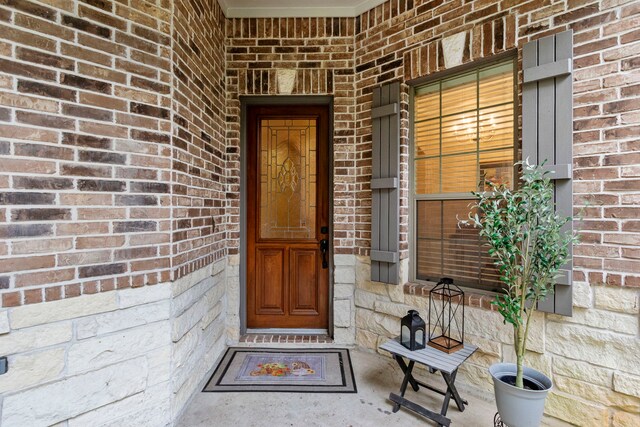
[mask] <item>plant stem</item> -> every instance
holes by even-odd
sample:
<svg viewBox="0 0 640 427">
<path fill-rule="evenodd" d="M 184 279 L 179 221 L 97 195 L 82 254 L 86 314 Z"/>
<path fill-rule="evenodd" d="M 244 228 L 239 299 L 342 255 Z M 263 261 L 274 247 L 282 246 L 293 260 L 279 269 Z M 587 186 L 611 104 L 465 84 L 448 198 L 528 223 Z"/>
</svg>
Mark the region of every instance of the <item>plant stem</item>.
<svg viewBox="0 0 640 427">
<path fill-rule="evenodd" d="M 517 333 L 518 339 L 515 344 L 517 368 L 516 375 L 516 387 L 523 388 L 523 364 L 526 351 L 526 343 L 528 335 L 529 321 L 531 313 L 526 311 L 527 292 L 527 288 L 530 278 L 531 258 L 530 253 L 535 245 L 536 236 L 531 234 L 535 231 L 529 228 L 524 242 L 522 246 L 522 256 L 525 262 L 522 276 L 519 283 L 520 310 L 519 315 L 519 323 L 517 327 Z M 528 224 L 532 222 L 532 218 L 528 218 Z M 533 305 L 530 311 L 535 310 L 535 305 Z M 526 321 L 523 320 L 526 315 Z"/>
<path fill-rule="evenodd" d="M 516 374 L 516 382 L 515 386 L 519 388 L 523 388 L 523 368 L 524 350 L 523 352 L 525 342 L 523 334 L 522 325 L 519 325 L 517 329 L 516 358 L 517 371 Z"/>
<path fill-rule="evenodd" d="M 515 346 L 517 361 L 516 387 L 523 388 L 523 367 L 524 349 L 526 344 L 523 321 L 525 313 L 526 295 L 526 282 L 523 277 L 522 280 L 519 292 L 521 292 L 520 298 L 521 296 L 520 310 L 517 329 L 517 335 L 518 339 Z"/>
<path fill-rule="evenodd" d="M 516 382 L 515 386 L 519 388 L 523 389 L 523 357 L 521 356 L 517 356 L 517 369 Z"/>
<path fill-rule="evenodd" d="M 517 357 L 516 387 L 524 388 L 523 383 L 523 365 L 524 359 L 526 352 L 526 343 L 528 339 L 529 330 L 530 324 L 530 320 L 533 314 L 534 309 L 537 303 L 537 298 L 533 302 L 533 306 L 531 310 L 529 310 L 524 328 L 524 335 L 518 343 L 519 353 Z"/>
</svg>

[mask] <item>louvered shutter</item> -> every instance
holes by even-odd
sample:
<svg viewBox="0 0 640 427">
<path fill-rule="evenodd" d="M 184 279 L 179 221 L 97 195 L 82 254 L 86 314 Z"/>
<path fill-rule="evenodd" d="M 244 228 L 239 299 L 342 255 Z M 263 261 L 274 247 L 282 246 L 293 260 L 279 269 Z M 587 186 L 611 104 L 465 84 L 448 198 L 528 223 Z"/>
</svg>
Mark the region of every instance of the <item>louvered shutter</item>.
<svg viewBox="0 0 640 427">
<path fill-rule="evenodd" d="M 400 87 L 399 82 L 389 84 L 373 89 L 373 101 L 371 114 L 372 120 L 372 176 L 371 185 L 372 193 L 371 270 L 371 281 L 399 284 L 399 160 L 400 114 L 399 108 L 400 94 Z"/>
<path fill-rule="evenodd" d="M 572 31 L 570 30 L 524 44 L 523 50 L 523 106 L 522 113 L 523 135 L 523 159 L 529 159 L 529 163 L 540 164 L 546 160 L 545 168 L 552 172 L 551 177 L 555 183 L 555 193 L 556 211 L 563 216 L 572 216 L 572 56 Z M 572 263 L 570 260 L 561 270 L 562 276 L 558 279 L 553 296 L 548 297 L 537 306 L 539 310 L 568 316 L 572 316 Z M 565 228 L 570 231 L 572 227 L 570 222 Z"/>
</svg>

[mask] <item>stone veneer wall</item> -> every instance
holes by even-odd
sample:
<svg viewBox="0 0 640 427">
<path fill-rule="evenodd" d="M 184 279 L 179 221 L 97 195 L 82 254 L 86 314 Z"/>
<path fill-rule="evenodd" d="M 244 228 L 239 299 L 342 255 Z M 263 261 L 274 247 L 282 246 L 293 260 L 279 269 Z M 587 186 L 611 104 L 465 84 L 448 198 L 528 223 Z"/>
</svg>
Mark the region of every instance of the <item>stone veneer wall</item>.
<svg viewBox="0 0 640 427">
<path fill-rule="evenodd" d="M 16 0 L 0 3 L 0 155 L 0 292 L 4 309 L 0 313 L 0 354 L 9 357 L 9 372 L 0 377 L 1 425 L 35 425 L 65 422 L 70 425 L 164 425 L 173 421 L 202 382 L 225 345 L 226 264 L 226 180 L 224 68 L 225 18 L 215 0 L 68 0 L 38 1 Z"/>
<path fill-rule="evenodd" d="M 522 46 L 526 41 L 570 28 L 574 31 L 574 202 L 577 213 L 582 209 L 584 220 L 575 224 L 581 230 L 582 242 L 574 250 L 574 317 L 538 314 L 534 321 L 528 363 L 551 376 L 556 386 L 546 404 L 546 415 L 578 425 L 599 426 L 637 426 L 640 409 L 640 343 L 638 326 L 640 274 L 639 251 L 639 167 L 640 79 L 638 55 L 640 51 L 639 2 L 620 0 L 590 1 L 405 1 L 391 0 L 361 15 L 356 22 L 356 45 L 357 145 L 368 152 L 370 140 L 370 107 L 372 87 L 384 81 L 411 79 L 434 74 L 445 69 L 441 39 L 462 32 L 466 38 L 462 61 L 466 63 Z M 384 339 L 399 334 L 399 319 L 410 307 L 427 311 L 428 287 L 412 284 L 392 286 L 371 282 L 366 244 L 358 252 L 356 283 L 356 320 L 358 345 L 375 350 Z M 461 371 L 461 384 L 481 390 L 492 390 L 486 367 L 497 361 L 513 361 L 512 335 L 497 312 L 491 310 L 490 296 L 470 295 L 466 312 L 466 340 L 479 346 L 480 350 Z M 402 148 L 403 219 L 401 225 L 402 258 L 408 261 L 408 141 L 405 137 Z M 403 104 L 403 137 L 408 135 L 408 104 Z"/>
<path fill-rule="evenodd" d="M 333 95 L 333 188 L 334 311 L 335 342 L 352 344 L 355 340 L 355 309 L 353 303 L 355 276 L 356 214 L 361 208 L 357 192 L 359 182 L 356 172 L 357 165 L 363 160 L 355 145 L 354 38 L 354 18 L 245 18 L 227 20 L 227 50 L 226 59 L 228 122 L 227 135 L 228 168 L 230 173 L 229 190 L 232 206 L 232 220 L 236 227 L 230 235 L 230 246 L 239 246 L 240 134 L 240 95 Z M 231 337 L 237 339 L 239 331 L 239 280 L 229 281 L 229 317 L 235 319 L 230 326 Z M 278 79 L 285 79 L 287 70 L 295 70 L 292 91 L 284 93 L 279 90 Z M 234 264 L 240 264 L 237 257 Z"/>
<path fill-rule="evenodd" d="M 9 333 L 0 338 L 1 353 L 9 355 L 9 372 L 0 378 L 0 392 L 2 396 L 2 417 L 0 422 L 4 426 L 43 426 L 66 422 L 68 426 L 105 425 L 162 425 L 171 422 L 171 285 L 167 283 L 138 289 L 125 289 L 61 300 L 48 303 L 45 310 L 38 304 L 18 307 L 2 314 L 2 333 Z"/>
<path fill-rule="evenodd" d="M 9 372 L 0 377 L 1 425 L 6 427 L 50 425 L 65 422 L 69 426 L 103 425 L 107 426 L 168 425 L 179 416 L 189 398 L 202 387 L 209 370 L 224 347 L 224 318 L 225 260 L 212 264 L 174 282 L 133 289 L 125 289 L 50 302 L 43 311 L 41 303 L 18 307 L 0 313 L 0 354 L 9 355 Z"/>
</svg>

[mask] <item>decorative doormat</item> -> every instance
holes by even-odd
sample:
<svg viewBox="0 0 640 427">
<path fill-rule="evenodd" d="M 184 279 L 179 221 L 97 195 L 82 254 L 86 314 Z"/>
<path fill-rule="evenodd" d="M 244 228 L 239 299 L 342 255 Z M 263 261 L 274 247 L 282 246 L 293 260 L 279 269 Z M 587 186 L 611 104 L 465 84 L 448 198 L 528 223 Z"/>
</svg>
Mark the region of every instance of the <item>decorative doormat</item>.
<svg viewBox="0 0 640 427">
<path fill-rule="evenodd" d="M 325 393 L 356 393 L 357 389 L 348 349 L 287 349 L 245 348 L 231 347 L 226 352 L 203 391 L 208 392 L 302 392 Z"/>
</svg>

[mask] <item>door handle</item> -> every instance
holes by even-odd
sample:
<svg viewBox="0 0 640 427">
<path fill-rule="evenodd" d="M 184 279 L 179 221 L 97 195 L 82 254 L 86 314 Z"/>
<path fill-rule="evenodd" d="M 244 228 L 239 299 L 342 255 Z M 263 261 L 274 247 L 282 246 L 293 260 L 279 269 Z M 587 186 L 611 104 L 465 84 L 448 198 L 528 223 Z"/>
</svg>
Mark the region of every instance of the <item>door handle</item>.
<svg viewBox="0 0 640 427">
<path fill-rule="evenodd" d="M 320 242 L 320 248 L 322 255 L 322 268 L 324 269 L 328 268 L 327 251 L 328 253 L 329 243 L 327 239 L 322 239 Z"/>
</svg>

